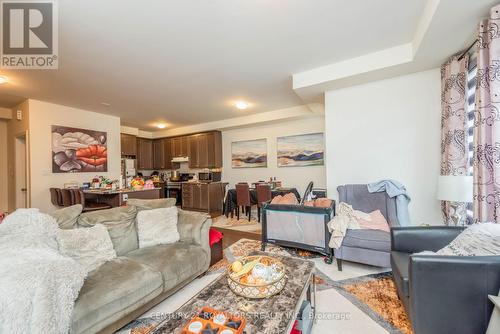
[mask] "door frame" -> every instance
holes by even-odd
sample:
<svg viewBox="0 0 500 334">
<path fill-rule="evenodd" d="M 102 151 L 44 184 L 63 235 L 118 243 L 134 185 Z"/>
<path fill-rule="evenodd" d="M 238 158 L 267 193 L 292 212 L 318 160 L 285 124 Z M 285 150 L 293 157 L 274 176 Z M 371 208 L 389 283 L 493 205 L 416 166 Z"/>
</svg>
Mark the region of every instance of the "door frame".
<svg viewBox="0 0 500 334">
<path fill-rule="evenodd" d="M 17 176 L 18 154 L 18 141 L 24 140 L 25 170 L 26 195 L 25 204 L 26 208 L 31 207 L 31 196 L 30 167 L 29 142 L 29 131 L 24 131 L 19 133 L 14 136 L 14 166 L 15 170 L 14 175 L 14 192 L 15 198 L 14 202 L 15 204 L 15 208 L 17 208 L 18 200 L 18 180 Z"/>
</svg>

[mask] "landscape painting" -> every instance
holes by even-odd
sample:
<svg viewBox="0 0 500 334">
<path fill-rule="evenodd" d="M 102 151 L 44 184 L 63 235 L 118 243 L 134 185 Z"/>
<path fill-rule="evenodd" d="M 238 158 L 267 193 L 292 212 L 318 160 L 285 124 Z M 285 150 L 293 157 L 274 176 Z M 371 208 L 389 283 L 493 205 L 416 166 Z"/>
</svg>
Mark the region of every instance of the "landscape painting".
<svg viewBox="0 0 500 334">
<path fill-rule="evenodd" d="M 290 167 L 313 166 L 324 165 L 324 137 L 323 133 L 314 133 L 312 134 L 298 135 L 282 137 L 277 137 L 277 149 L 278 167 Z"/>
<path fill-rule="evenodd" d="M 248 168 L 267 167 L 267 139 L 258 139 L 256 140 L 240 141 L 236 142 L 232 142 L 231 146 L 232 158 L 232 168 Z"/>
<path fill-rule="evenodd" d="M 107 146 L 107 133 L 105 132 L 52 125 L 52 173 L 59 173 L 90 172 L 107 172 L 108 165 Z"/>
</svg>

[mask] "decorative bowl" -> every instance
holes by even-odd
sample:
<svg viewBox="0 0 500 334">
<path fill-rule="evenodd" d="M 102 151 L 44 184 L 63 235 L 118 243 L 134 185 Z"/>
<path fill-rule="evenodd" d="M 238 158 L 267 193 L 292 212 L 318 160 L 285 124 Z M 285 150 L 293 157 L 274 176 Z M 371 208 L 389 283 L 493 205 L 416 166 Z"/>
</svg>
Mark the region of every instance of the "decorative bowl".
<svg viewBox="0 0 500 334">
<path fill-rule="evenodd" d="M 265 283 L 257 284 L 259 283 L 248 283 L 240 282 L 240 277 L 236 278 L 232 274 L 231 264 L 227 268 L 227 280 L 229 288 L 236 294 L 243 297 L 251 299 L 258 299 L 270 297 L 277 294 L 282 291 L 286 283 L 285 267 L 282 262 L 274 258 L 267 256 L 261 256 L 258 255 L 254 256 L 248 256 L 238 260 L 244 265 L 255 260 L 260 259 L 260 263 L 264 262 L 266 265 L 273 265 L 276 267 L 278 274 L 275 278 Z"/>
</svg>

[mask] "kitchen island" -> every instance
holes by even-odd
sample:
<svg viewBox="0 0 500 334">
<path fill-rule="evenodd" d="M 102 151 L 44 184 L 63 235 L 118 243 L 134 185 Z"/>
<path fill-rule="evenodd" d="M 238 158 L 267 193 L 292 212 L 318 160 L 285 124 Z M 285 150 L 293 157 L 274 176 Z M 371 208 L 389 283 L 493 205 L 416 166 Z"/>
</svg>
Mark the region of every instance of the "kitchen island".
<svg viewBox="0 0 500 334">
<path fill-rule="evenodd" d="M 140 190 L 128 189 L 109 190 L 103 189 L 88 189 L 83 191 L 85 197 L 85 201 L 108 204 L 112 207 L 117 207 L 125 205 L 129 198 L 144 199 L 156 199 L 164 197 L 163 188 L 157 187 L 159 188 L 145 189 Z"/>
<path fill-rule="evenodd" d="M 195 211 L 206 212 L 212 217 L 214 217 L 222 215 L 223 209 L 223 203 L 226 183 L 220 182 L 191 182 L 182 182 L 182 209 Z"/>
</svg>

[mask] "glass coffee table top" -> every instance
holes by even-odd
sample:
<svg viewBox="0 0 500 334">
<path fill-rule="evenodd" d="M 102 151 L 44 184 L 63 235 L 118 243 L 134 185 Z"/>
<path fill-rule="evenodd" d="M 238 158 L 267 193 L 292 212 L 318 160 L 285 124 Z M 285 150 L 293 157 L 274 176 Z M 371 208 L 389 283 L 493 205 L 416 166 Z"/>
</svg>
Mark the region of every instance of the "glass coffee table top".
<svg viewBox="0 0 500 334">
<path fill-rule="evenodd" d="M 311 300 L 311 291 L 314 296 L 314 262 L 285 256 L 278 256 L 262 252 L 254 252 L 249 255 L 267 255 L 280 259 L 286 267 L 287 282 L 283 290 L 277 295 L 263 299 L 248 299 L 235 294 L 228 288 L 226 273 L 217 279 L 188 301 L 175 312 L 166 316 L 151 333 L 158 334 L 177 334 L 182 333 L 182 327 L 204 307 L 208 307 L 236 315 L 242 315 L 248 321 L 244 332 L 248 334 L 265 333 L 273 334 L 282 333 L 288 333 L 292 328 L 300 307 L 305 299 Z M 314 297 L 311 303 L 314 308 Z"/>
</svg>

